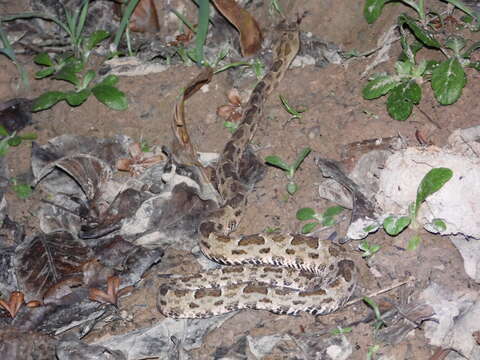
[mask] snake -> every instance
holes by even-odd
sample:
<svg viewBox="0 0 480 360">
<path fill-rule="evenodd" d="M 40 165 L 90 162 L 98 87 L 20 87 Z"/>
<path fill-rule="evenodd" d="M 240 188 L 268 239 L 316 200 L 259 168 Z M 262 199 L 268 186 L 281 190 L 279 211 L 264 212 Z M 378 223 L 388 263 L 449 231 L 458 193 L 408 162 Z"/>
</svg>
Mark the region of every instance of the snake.
<svg viewBox="0 0 480 360">
<path fill-rule="evenodd" d="M 303 311 L 315 315 L 324 315 L 340 309 L 348 302 L 356 287 L 357 270 L 353 261 L 349 259 L 344 248 L 330 241 L 295 233 L 262 233 L 240 236 L 232 235 L 240 222 L 247 206 L 247 197 L 252 188 L 245 180 L 248 175 L 248 150 L 262 117 L 265 102 L 272 91 L 276 89 L 299 50 L 300 45 L 298 24 L 292 24 L 281 27 L 281 35 L 273 51 L 273 63 L 263 78 L 254 88 L 244 109 L 239 125 L 226 144 L 220 156 L 216 169 L 217 188 L 223 199 L 222 205 L 208 214 L 198 227 L 199 245 L 201 251 L 207 258 L 225 266 L 215 269 L 171 279 L 159 287 L 156 307 L 165 317 L 178 318 L 204 318 L 244 309 L 266 310 L 278 314 L 296 315 Z"/>
</svg>

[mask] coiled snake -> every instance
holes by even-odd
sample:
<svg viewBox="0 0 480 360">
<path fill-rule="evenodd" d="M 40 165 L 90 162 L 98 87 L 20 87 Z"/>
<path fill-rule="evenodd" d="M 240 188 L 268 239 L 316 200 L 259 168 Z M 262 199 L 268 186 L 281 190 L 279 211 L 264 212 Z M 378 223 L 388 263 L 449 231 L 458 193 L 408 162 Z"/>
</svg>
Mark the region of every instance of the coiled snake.
<svg viewBox="0 0 480 360">
<path fill-rule="evenodd" d="M 356 270 L 353 262 L 345 257 L 344 250 L 328 241 L 296 234 L 260 234 L 238 237 L 228 235 L 237 227 L 243 213 L 249 189 L 242 180 L 245 171 L 242 159 L 261 119 L 265 100 L 282 79 L 287 69 L 299 50 L 299 35 L 295 25 L 295 29 L 285 28 L 274 52 L 274 61 L 269 71 L 254 89 L 245 108 L 241 122 L 222 152 L 217 168 L 217 187 L 224 200 L 223 206 L 210 214 L 199 226 L 200 248 L 205 256 L 221 264 L 230 265 L 208 272 L 195 274 L 170 281 L 159 288 L 157 307 L 165 316 L 177 318 L 196 318 L 207 317 L 241 309 L 262 309 L 282 314 L 296 314 L 301 311 L 317 314 L 326 314 L 341 308 L 351 296 L 356 284 Z"/>
</svg>

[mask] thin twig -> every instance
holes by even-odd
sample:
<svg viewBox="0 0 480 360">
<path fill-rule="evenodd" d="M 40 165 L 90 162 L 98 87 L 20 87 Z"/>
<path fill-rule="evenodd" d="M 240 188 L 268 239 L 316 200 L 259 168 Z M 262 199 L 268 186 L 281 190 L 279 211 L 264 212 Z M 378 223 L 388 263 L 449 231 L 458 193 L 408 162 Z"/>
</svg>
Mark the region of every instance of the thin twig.
<svg viewBox="0 0 480 360">
<path fill-rule="evenodd" d="M 374 297 L 384 293 L 392 290 L 396 288 L 404 285 L 414 280 L 414 279 L 415 278 L 411 277 L 406 280 L 401 281 L 393 284 L 386 288 L 377 291 L 366 296 L 370 297 Z M 362 301 L 364 297 L 362 297 L 350 301 L 345 304 L 345 307 L 347 307 Z"/>
</svg>

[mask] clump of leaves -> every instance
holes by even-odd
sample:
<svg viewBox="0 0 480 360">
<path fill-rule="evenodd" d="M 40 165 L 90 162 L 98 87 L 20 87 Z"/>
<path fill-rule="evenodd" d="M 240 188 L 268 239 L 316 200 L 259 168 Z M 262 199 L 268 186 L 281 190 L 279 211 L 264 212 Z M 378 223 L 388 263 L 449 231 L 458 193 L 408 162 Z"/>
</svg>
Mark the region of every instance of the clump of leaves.
<svg viewBox="0 0 480 360">
<path fill-rule="evenodd" d="M 388 216 L 383 223 L 384 230 L 391 236 L 395 236 L 402 232 L 407 226 L 411 225 L 414 230 L 418 232 L 419 225 L 417 221 L 417 216 L 421 205 L 426 199 L 426 198 L 439 190 L 452 178 L 453 174 L 452 170 L 445 168 L 434 168 L 427 173 L 421 181 L 418 187 L 417 192 L 416 200 L 410 204 L 408 216 Z M 413 250 L 417 248 L 421 240 L 421 239 L 417 232 L 410 240 L 406 249 Z M 440 231 L 444 231 L 446 228 L 446 224 L 440 219 L 435 219 L 432 225 Z"/>
<path fill-rule="evenodd" d="M 2 18 L 0 20 L 7 21 L 19 19 L 39 18 L 55 22 L 67 35 L 71 44 L 71 50 L 63 54 L 53 58 L 48 53 L 40 53 L 35 57 L 34 62 L 45 67 L 34 75 L 38 79 L 49 77 L 53 79 L 66 81 L 76 87 L 73 91 L 53 91 L 47 92 L 38 97 L 33 104 L 32 111 L 39 111 L 47 109 L 64 99 L 70 106 L 80 106 L 93 93 L 98 100 L 114 110 L 124 110 L 128 106 L 125 94 L 117 89 L 118 78 L 112 75 L 93 85 L 96 72 L 91 69 L 86 69 L 91 52 L 103 41 L 110 37 L 110 33 L 104 30 L 98 30 L 87 36 L 84 33 L 85 24 L 90 0 L 84 0 L 79 8 L 75 11 L 71 11 L 63 4 L 65 23 L 50 15 L 36 12 L 15 14 Z"/>
<path fill-rule="evenodd" d="M 473 43 L 470 47 L 466 47 L 467 41 L 459 36 L 453 35 L 443 40 L 437 40 L 431 22 L 442 15 L 429 16 L 425 11 L 424 1 L 401 0 L 403 3 L 413 8 L 417 14 L 416 18 L 402 13 L 398 18 L 402 53 L 395 65 L 396 74 L 377 74 L 371 78 L 363 90 L 363 98 L 371 100 L 388 94 L 386 106 L 388 113 L 392 118 L 402 121 L 407 119 L 412 112 L 413 106 L 420 103 L 422 96 L 421 85 L 426 82 L 430 82 L 436 99 L 441 105 L 449 105 L 454 103 L 458 100 L 467 81 L 464 68 L 471 67 L 480 71 L 480 62 L 471 60 L 472 53 L 480 47 L 480 42 Z M 386 0 L 366 0 L 364 10 L 365 17 L 369 23 L 373 23 L 380 15 Z M 446 60 L 439 62 L 435 60 L 416 60 L 416 55 L 422 47 L 438 50 L 445 56 Z M 472 17 L 476 14 L 458 0 L 446 0 Z M 414 39 L 410 41 L 406 29 Z"/>
<path fill-rule="evenodd" d="M 293 180 L 295 173 L 298 169 L 301 164 L 311 151 L 311 148 L 304 148 L 297 157 L 297 158 L 291 165 L 282 160 L 279 156 L 275 155 L 268 156 L 265 158 L 265 162 L 270 165 L 277 167 L 283 170 L 287 177 L 288 181 L 286 188 L 288 194 L 293 195 L 298 191 L 298 186 Z"/>
<path fill-rule="evenodd" d="M 314 220 L 304 225 L 301 230 L 301 233 L 306 234 L 311 233 L 317 226 L 321 225 L 325 227 L 334 226 L 337 222 L 337 217 L 342 211 L 343 213 L 344 208 L 340 206 L 333 206 L 328 208 L 322 213 L 318 213 L 313 209 L 308 207 L 299 209 L 296 214 L 296 218 L 299 220 L 304 221 Z"/>
<path fill-rule="evenodd" d="M 84 71 L 86 63 L 91 51 L 101 42 L 109 37 L 109 32 L 100 30 L 93 33 L 87 38 L 80 42 L 82 51 L 80 59 L 71 54 L 53 59 L 48 53 L 40 53 L 34 59 L 34 63 L 46 67 L 35 74 L 36 79 L 42 79 L 50 76 L 56 80 L 62 80 L 74 85 L 75 89 L 72 91 L 50 91 L 43 94 L 36 99 L 31 111 L 39 111 L 47 109 L 64 99 L 71 106 L 78 106 L 84 103 L 92 93 L 97 100 L 114 110 L 124 110 L 128 107 L 128 103 L 125 94 L 116 87 L 119 79 L 114 75 L 109 75 L 101 81 L 93 85 L 93 81 L 96 76 L 96 72 L 91 69 Z"/>
<path fill-rule="evenodd" d="M 10 133 L 0 124 L 0 136 L 3 137 L 0 141 L 0 156 L 5 156 L 8 152 L 11 147 L 17 147 L 24 141 L 31 141 L 36 139 L 37 135 L 34 133 L 26 133 L 21 135 L 17 135 L 16 132 Z"/>
</svg>

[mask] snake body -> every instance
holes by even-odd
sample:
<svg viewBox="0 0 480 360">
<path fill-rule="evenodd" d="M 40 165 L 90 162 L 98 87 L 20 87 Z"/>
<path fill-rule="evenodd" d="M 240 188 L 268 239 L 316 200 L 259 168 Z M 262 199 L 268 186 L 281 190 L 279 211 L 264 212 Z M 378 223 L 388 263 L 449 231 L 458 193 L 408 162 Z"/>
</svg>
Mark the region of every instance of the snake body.
<svg viewBox="0 0 480 360">
<path fill-rule="evenodd" d="M 224 200 L 223 206 L 208 215 L 199 227 L 200 247 L 205 257 L 227 266 L 208 272 L 195 274 L 170 281 L 160 287 L 157 302 L 159 310 L 166 316 L 176 318 L 196 318 L 207 317 L 241 309 L 262 309 L 281 314 L 296 314 L 303 311 L 313 314 L 327 314 L 340 308 L 347 302 L 354 290 L 356 282 L 356 270 L 353 262 L 346 258 L 344 249 L 327 241 L 297 234 L 270 234 L 264 233 L 239 237 L 229 235 L 237 228 L 243 214 L 250 188 L 245 182 L 248 165 L 245 160 L 248 146 L 262 117 L 263 108 L 266 98 L 279 83 L 299 50 L 299 30 L 286 27 L 283 31 L 279 42 L 274 51 L 274 61 L 269 71 L 254 89 L 245 108 L 241 122 L 222 152 L 217 168 L 217 187 Z"/>
</svg>

